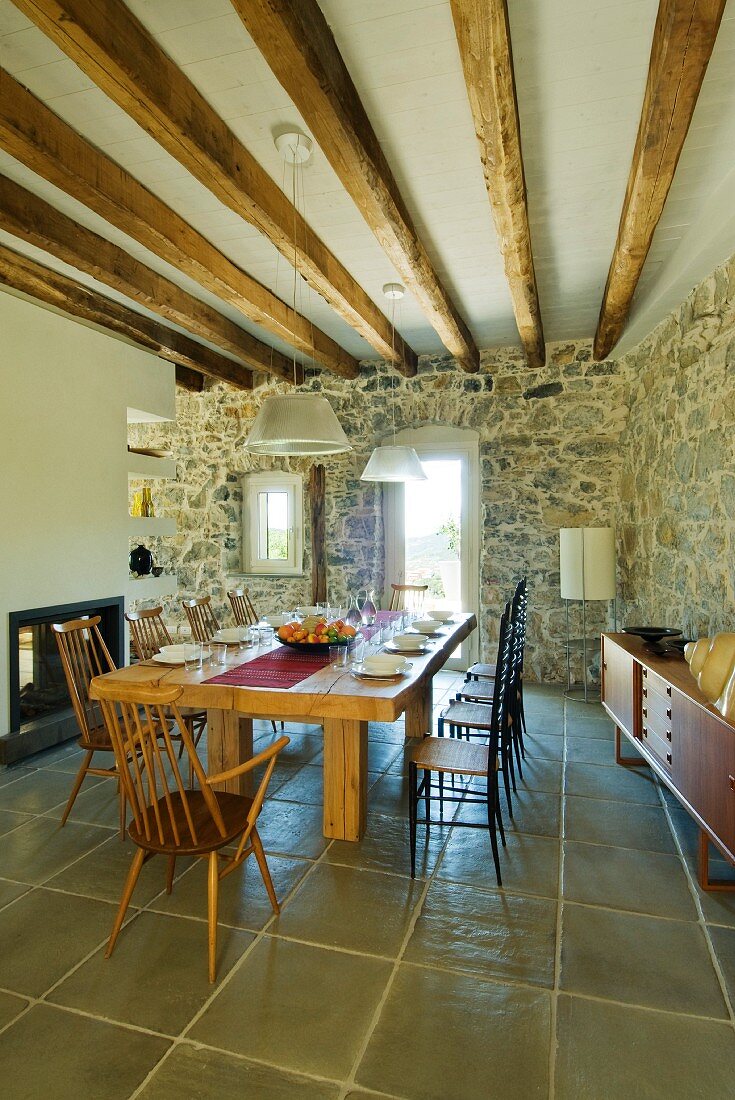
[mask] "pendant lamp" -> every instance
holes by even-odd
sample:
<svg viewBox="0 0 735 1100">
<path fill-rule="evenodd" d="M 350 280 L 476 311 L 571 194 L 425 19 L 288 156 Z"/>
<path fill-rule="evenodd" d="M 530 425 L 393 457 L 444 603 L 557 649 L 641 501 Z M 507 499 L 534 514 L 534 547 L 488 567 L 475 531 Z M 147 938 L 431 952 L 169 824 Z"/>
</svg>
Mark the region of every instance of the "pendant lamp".
<svg viewBox="0 0 735 1100">
<path fill-rule="evenodd" d="M 411 481 L 426 480 L 427 476 L 414 448 L 410 446 L 396 444 L 395 415 L 395 399 L 393 394 L 393 445 L 383 445 L 374 449 L 361 476 L 360 481 L 402 483 Z M 392 339 L 395 333 L 394 314 L 395 302 L 404 296 L 404 287 L 398 283 L 388 283 L 383 286 L 383 294 L 393 302 Z"/>
<path fill-rule="evenodd" d="M 342 453 L 353 449 L 327 399 L 316 394 L 292 394 L 267 396 L 257 413 L 245 445 L 246 451 L 261 455 L 306 456 Z M 308 160 L 312 151 L 312 141 L 306 135 L 289 132 L 278 136 L 275 143 L 284 160 L 293 167 L 293 206 L 297 205 L 296 168 Z M 296 313 L 296 251 L 294 248 L 294 279 L 293 308 Z"/>
</svg>

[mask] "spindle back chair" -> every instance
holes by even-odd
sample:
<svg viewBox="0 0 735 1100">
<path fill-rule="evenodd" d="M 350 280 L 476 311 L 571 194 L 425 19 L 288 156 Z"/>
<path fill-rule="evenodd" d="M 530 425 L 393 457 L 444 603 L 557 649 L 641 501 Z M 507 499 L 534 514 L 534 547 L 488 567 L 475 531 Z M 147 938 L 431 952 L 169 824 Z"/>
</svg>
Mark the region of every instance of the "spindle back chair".
<svg viewBox="0 0 735 1100">
<path fill-rule="evenodd" d="M 136 655 L 140 661 L 150 660 L 163 646 L 173 644 L 171 636 L 162 618 L 162 607 L 158 606 L 154 608 L 125 613 L 125 618 L 130 626 L 131 638 Z"/>
<path fill-rule="evenodd" d="M 416 585 L 391 583 L 391 594 L 389 607 L 390 611 L 407 610 L 419 611 L 423 605 L 424 597 L 429 585 Z"/>
<path fill-rule="evenodd" d="M 250 626 L 259 623 L 259 618 L 249 597 L 249 590 L 245 588 L 237 588 L 227 592 L 228 597 L 237 626 Z"/>
<path fill-rule="evenodd" d="M 184 600 L 182 604 L 192 631 L 192 635 L 195 641 L 203 643 L 209 642 L 215 633 L 220 629 L 220 625 L 211 606 L 211 596 L 198 597 Z"/>
<path fill-rule="evenodd" d="M 86 775 L 93 775 L 119 778 L 117 768 L 91 766 L 95 752 L 111 752 L 112 746 L 98 702 L 90 697 L 89 686 L 93 678 L 115 669 L 115 665 L 99 630 L 100 616 L 93 616 L 51 625 L 55 634 L 69 693 L 80 734 L 77 744 L 86 752 L 77 774 L 61 820 L 61 827 L 66 823 Z M 120 833 L 124 836 L 125 808 L 124 796 L 121 791 L 120 810 Z"/>
<path fill-rule="evenodd" d="M 103 678 L 94 680 L 90 691 L 99 700 L 133 818 L 127 832 L 137 848 L 128 875 L 105 955 L 112 953 L 144 861 L 157 853 L 168 856 L 167 893 L 172 891 L 176 859 L 179 854 L 208 859 L 209 981 L 215 981 L 219 881 L 241 864 L 251 854 L 255 855 L 273 910 L 278 913 L 279 907 L 256 824 L 278 756 L 290 739 L 284 735 L 258 755 L 233 768 L 207 777 L 178 704 L 182 687 L 114 683 Z M 214 790 L 214 786 L 265 765 L 265 770 L 254 797 Z M 177 726 L 199 789 L 185 786 L 167 716 L 171 715 Z M 220 849 L 232 845 L 235 852 L 221 853 Z"/>
</svg>

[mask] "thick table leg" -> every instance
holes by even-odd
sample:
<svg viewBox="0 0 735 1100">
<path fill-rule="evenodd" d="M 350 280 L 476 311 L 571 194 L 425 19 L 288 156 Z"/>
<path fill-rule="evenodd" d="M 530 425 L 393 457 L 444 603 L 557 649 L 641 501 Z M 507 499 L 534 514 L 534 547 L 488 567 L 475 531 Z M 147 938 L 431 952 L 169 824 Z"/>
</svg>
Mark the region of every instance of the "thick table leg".
<svg viewBox="0 0 735 1100">
<path fill-rule="evenodd" d="M 367 806 L 367 760 L 368 722 L 350 719 L 325 718 L 323 723 L 324 737 L 324 797 L 323 832 L 326 837 L 355 841 L 360 840 L 366 828 Z"/>
<path fill-rule="evenodd" d="M 253 723 L 251 718 L 229 710 L 209 709 L 207 715 L 208 770 L 211 775 L 230 769 L 253 756 Z M 241 794 L 252 795 L 254 790 L 252 774 L 247 774 L 217 785 L 217 789 Z"/>
<path fill-rule="evenodd" d="M 426 682 L 419 685 L 414 698 L 405 711 L 405 738 L 423 738 L 432 733 L 433 705 L 433 678 L 428 678 Z"/>
</svg>

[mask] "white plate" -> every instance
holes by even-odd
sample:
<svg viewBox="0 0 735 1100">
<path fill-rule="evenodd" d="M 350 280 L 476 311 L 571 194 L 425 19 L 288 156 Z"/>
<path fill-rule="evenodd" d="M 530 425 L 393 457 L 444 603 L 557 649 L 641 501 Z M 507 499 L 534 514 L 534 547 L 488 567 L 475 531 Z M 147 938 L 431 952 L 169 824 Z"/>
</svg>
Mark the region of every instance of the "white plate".
<svg viewBox="0 0 735 1100">
<path fill-rule="evenodd" d="M 285 625 L 292 621 L 292 617 L 283 613 L 277 614 L 267 615 L 263 617 L 263 621 L 275 629 Z"/>
<path fill-rule="evenodd" d="M 177 666 L 184 665 L 185 661 L 183 656 L 179 657 L 169 654 L 157 653 L 152 656 L 152 661 L 169 666 Z"/>
<path fill-rule="evenodd" d="M 352 670 L 355 675 L 361 678 L 376 679 L 396 679 L 409 672 L 414 665 L 410 662 L 406 661 L 401 669 L 393 672 L 385 670 L 378 671 L 376 670 L 366 670 L 361 666 L 357 666 Z"/>
<path fill-rule="evenodd" d="M 235 643 L 239 642 L 239 638 L 240 628 L 219 629 L 213 636 L 211 640 L 212 642 L 223 643 Z"/>
<path fill-rule="evenodd" d="M 416 645 L 412 647 L 399 647 L 390 642 L 385 644 L 384 648 L 392 654 L 411 655 L 415 655 L 424 654 L 430 650 L 429 645 Z"/>
</svg>

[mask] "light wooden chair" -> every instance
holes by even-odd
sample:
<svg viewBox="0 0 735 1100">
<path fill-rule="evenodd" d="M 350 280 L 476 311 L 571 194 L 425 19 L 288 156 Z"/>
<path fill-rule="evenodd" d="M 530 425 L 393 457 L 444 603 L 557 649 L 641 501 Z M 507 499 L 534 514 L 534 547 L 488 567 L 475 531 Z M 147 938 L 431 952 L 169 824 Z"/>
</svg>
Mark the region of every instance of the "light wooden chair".
<svg viewBox="0 0 735 1100">
<path fill-rule="evenodd" d="M 461 827 L 488 828 L 498 886 L 502 885 L 496 829 L 500 832 L 502 844 L 506 843 L 498 796 L 499 747 L 501 735 L 509 726 L 511 720 L 508 705 L 511 683 L 513 634 L 508 605 L 501 620 L 497 665 L 496 689 L 491 707 L 482 707 L 486 714 L 485 732 L 488 743 L 482 744 L 458 739 L 426 736 L 414 750 L 409 763 L 409 809 L 411 877 L 415 877 L 416 837 L 417 825 L 424 824 L 429 828 L 432 824 Z M 444 802 L 485 805 L 488 825 L 454 818 L 454 814 L 444 819 Z M 457 777 L 467 784 L 472 777 L 485 779 L 485 790 L 457 789 L 454 784 Z M 439 819 L 431 818 L 431 805 L 439 802 Z M 418 818 L 418 805 L 422 798 L 425 805 L 424 818 Z M 446 793 L 444 780 L 447 775 L 452 779 L 451 793 Z M 431 781 L 434 771 L 439 778 L 436 785 Z M 420 770 L 423 774 L 420 783 L 417 775 Z"/>
<path fill-rule="evenodd" d="M 404 610 L 418 611 L 422 608 L 425 594 L 428 589 L 428 585 L 416 585 L 391 583 L 391 593 L 389 610 L 393 611 Z"/>
<path fill-rule="evenodd" d="M 71 700 L 80 733 L 77 744 L 86 752 L 76 777 L 61 820 L 61 826 L 65 825 L 86 775 L 92 775 L 119 778 L 117 765 L 111 767 L 91 766 L 95 753 L 114 751 L 99 705 L 89 695 L 89 685 L 93 678 L 116 669 L 99 629 L 100 615 L 89 618 L 73 620 L 62 624 L 51 624 L 56 638 Z M 123 837 L 125 824 L 125 795 L 121 790 L 120 807 L 120 830 Z"/>
<path fill-rule="evenodd" d="M 105 955 L 112 954 L 144 861 L 159 853 L 168 857 L 166 892 L 171 893 L 178 854 L 208 859 L 208 969 L 210 982 L 215 981 L 219 882 L 254 853 L 274 912 L 280 911 L 256 824 L 278 755 L 290 739 L 284 735 L 258 755 L 229 770 L 207 777 L 177 703 L 183 689 L 178 686 L 126 685 L 95 678 L 91 686 L 91 696 L 99 701 L 133 817 L 127 833 L 138 849 L 131 864 Z M 166 724 L 166 713 L 173 714 L 200 789 L 185 788 L 179 767 L 175 743 Z M 264 764 L 265 770 L 254 797 L 213 790 L 213 786 L 252 771 Z M 220 851 L 230 845 L 235 847 L 234 854 Z"/>
<path fill-rule="evenodd" d="M 210 641 L 214 634 L 220 629 L 220 625 L 211 606 L 211 596 L 198 597 L 184 600 L 182 604 L 192 631 L 192 635 L 195 641 L 203 643 Z"/>
<path fill-rule="evenodd" d="M 245 588 L 237 588 L 227 592 L 227 594 L 233 613 L 236 625 L 241 626 L 250 626 L 259 623 L 259 618 L 249 597 L 249 590 Z"/>
<path fill-rule="evenodd" d="M 126 613 L 125 617 L 130 627 L 131 638 L 136 655 L 141 662 L 149 660 L 165 645 L 174 644 L 162 616 L 162 607 L 155 608 Z M 207 715 L 205 710 L 182 706 L 180 710 L 195 745 L 198 745 L 207 723 Z M 179 757 L 183 752 L 183 741 L 179 750 Z"/>
</svg>

